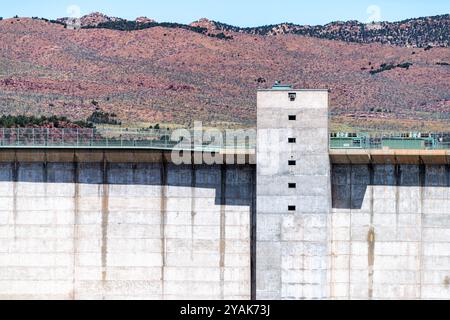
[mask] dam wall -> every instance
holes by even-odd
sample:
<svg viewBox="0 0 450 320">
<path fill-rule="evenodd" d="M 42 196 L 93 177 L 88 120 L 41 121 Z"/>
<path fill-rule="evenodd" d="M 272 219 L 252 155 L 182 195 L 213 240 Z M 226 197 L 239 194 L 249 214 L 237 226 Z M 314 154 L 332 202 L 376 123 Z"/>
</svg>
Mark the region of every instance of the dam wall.
<svg viewBox="0 0 450 320">
<path fill-rule="evenodd" d="M 311 176 L 308 183 L 297 182 L 295 205 L 313 212 L 264 215 L 259 220 L 256 214 L 256 167 L 252 165 L 173 165 L 168 152 L 130 152 L 55 150 L 0 152 L 0 299 L 252 299 L 257 293 L 257 286 L 270 284 L 280 289 L 272 295 L 265 291 L 266 299 L 450 299 L 450 166 L 446 164 L 330 164 L 330 214 L 313 213 L 320 202 L 313 206 L 309 201 L 311 193 L 327 194 L 327 184 L 317 185 L 324 179 Z M 278 195 L 266 208 L 274 207 L 284 200 L 281 188 Z M 268 246 L 279 250 L 256 249 L 257 241 L 266 241 Z M 259 191 L 272 190 L 268 179 Z M 280 245 L 271 241 L 278 236 Z"/>
<path fill-rule="evenodd" d="M 90 151 L 80 152 L 68 150 L 52 151 L 29 150 L 25 151 L 3 151 L 0 155 L 0 299 L 250 299 L 252 290 L 251 270 L 252 266 L 252 218 L 255 208 L 255 170 L 253 165 L 187 165 L 177 166 L 171 163 L 169 154 L 158 152 L 106 152 Z"/>
<path fill-rule="evenodd" d="M 329 90 L 297 90 L 278 83 L 270 90 L 259 90 L 257 97 L 257 148 L 232 148 L 232 142 L 215 149 L 204 143 L 186 143 L 187 149 L 169 145 L 167 139 L 133 140 L 104 139 L 99 147 L 92 138 L 88 143 L 77 138 L 37 141 L 45 146 L 24 145 L 27 139 L 18 139 L 9 144 L 0 143 L 0 299 L 234 299 L 283 300 L 314 299 L 450 299 L 450 151 L 435 137 L 433 143 L 408 136 L 380 140 L 348 135 L 336 135 L 331 144 L 328 126 Z M 192 160 L 178 165 L 180 158 Z M 203 130 L 193 138 L 203 138 Z"/>
<path fill-rule="evenodd" d="M 330 276 L 330 297 L 338 299 L 450 299 L 450 165 L 400 164 L 379 164 L 347 165 L 343 164 L 332 166 L 332 212 Z"/>
</svg>

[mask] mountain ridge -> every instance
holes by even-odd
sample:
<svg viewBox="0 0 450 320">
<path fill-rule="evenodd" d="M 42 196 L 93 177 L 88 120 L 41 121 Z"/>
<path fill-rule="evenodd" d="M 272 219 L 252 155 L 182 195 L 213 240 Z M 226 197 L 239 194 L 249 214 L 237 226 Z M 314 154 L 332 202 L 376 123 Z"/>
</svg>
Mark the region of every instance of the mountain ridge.
<svg viewBox="0 0 450 320">
<path fill-rule="evenodd" d="M 229 33 L 242 33 L 254 35 L 271 36 L 290 34 L 357 43 L 379 43 L 383 44 L 422 48 L 429 47 L 450 47 L 450 14 L 406 19 L 398 22 L 384 22 L 363 23 L 356 20 L 342 21 L 336 21 L 323 25 L 303 25 L 288 22 L 256 27 L 241 27 L 203 18 L 189 24 L 169 23 L 159 23 L 154 20 L 145 17 L 134 20 L 130 20 L 114 17 L 110 17 L 97 12 L 86 15 L 80 18 L 82 28 L 100 28 L 126 30 L 137 30 L 154 27 L 163 24 L 170 24 L 182 28 L 193 27 L 203 29 L 198 31 L 213 34 L 221 33 L 225 36 Z M 59 23 L 67 24 L 71 18 L 62 18 L 55 20 Z"/>
<path fill-rule="evenodd" d="M 110 22 L 114 22 L 127 21 L 129 20 L 117 17 L 112 17 L 99 12 L 94 12 L 83 16 L 78 19 L 78 18 L 69 17 L 57 18 L 55 21 L 59 23 L 66 24 L 71 24 L 79 22 L 80 27 L 94 27 L 100 24 Z M 134 21 L 141 24 L 148 23 L 152 23 L 157 21 L 148 18 L 144 16 L 140 16 L 142 17 L 137 17 Z"/>
<path fill-rule="evenodd" d="M 292 84 L 297 88 L 329 88 L 331 92 L 331 125 L 334 130 L 397 128 L 426 128 L 443 131 L 450 124 L 450 48 L 408 48 L 376 43 L 360 44 L 287 34 L 268 36 L 234 32 L 226 33 L 233 38 L 227 40 L 216 37 L 191 29 L 160 25 L 129 32 L 100 28 L 82 28 L 78 30 L 69 30 L 62 25 L 37 19 L 20 18 L 0 21 L 0 114 L 66 116 L 71 120 L 84 121 L 99 109 L 103 112 L 117 114 L 117 120 L 126 125 L 165 123 L 189 126 L 195 119 L 212 126 L 254 126 L 256 117 L 255 91 L 259 88 L 268 88 L 276 79 Z"/>
</svg>

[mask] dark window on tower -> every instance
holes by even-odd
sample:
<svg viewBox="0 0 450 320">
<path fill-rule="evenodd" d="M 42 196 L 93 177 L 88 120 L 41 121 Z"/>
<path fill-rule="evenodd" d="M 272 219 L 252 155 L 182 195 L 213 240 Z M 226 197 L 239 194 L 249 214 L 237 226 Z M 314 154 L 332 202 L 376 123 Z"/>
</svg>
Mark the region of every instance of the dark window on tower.
<svg viewBox="0 0 450 320">
<path fill-rule="evenodd" d="M 296 138 L 289 138 L 288 140 L 288 144 L 289 143 L 291 144 L 296 143 Z"/>
<path fill-rule="evenodd" d="M 296 121 L 296 115 L 289 115 L 289 121 Z"/>
<path fill-rule="evenodd" d="M 296 211 L 296 206 L 288 206 L 288 211 Z"/>
<path fill-rule="evenodd" d="M 290 165 L 288 166 L 295 166 L 296 165 L 296 161 L 292 160 L 289 160 L 288 164 Z"/>
<path fill-rule="evenodd" d="M 295 189 L 296 187 L 296 183 L 290 183 L 288 184 L 289 188 L 290 189 Z"/>
<path fill-rule="evenodd" d="M 289 100 L 292 102 L 296 100 L 296 93 L 289 93 Z"/>
</svg>

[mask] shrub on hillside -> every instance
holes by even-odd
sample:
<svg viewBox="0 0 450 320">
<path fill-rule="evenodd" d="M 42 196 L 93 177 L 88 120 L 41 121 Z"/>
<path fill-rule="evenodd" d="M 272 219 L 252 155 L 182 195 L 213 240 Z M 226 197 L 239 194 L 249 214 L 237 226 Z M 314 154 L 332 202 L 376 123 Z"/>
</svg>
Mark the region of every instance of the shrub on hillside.
<svg viewBox="0 0 450 320">
<path fill-rule="evenodd" d="M 409 69 L 413 64 L 414 63 L 406 62 L 405 63 L 397 64 L 398 65 L 391 64 L 387 64 L 385 63 L 380 65 L 380 68 L 375 70 L 371 70 L 370 73 L 370 74 L 375 75 L 375 74 L 387 71 L 392 70 L 396 68 L 401 68 L 409 70 Z"/>
<path fill-rule="evenodd" d="M 0 117 L 0 128 L 15 128 L 38 127 L 43 127 L 60 128 L 71 127 L 90 128 L 94 127 L 92 125 L 86 122 L 82 121 L 71 122 L 67 117 L 62 116 L 60 117 L 56 116 L 52 116 L 48 117 L 44 116 L 39 117 L 22 115 L 15 116 L 11 115 L 4 115 Z"/>
<path fill-rule="evenodd" d="M 98 110 L 96 110 L 96 111 L 92 113 L 92 115 L 88 117 L 87 121 L 88 123 L 99 124 L 117 125 L 121 125 L 123 123 L 117 119 L 117 115 L 113 113 L 109 113 Z"/>
<path fill-rule="evenodd" d="M 184 29 L 211 37 L 214 37 L 223 40 L 230 40 L 234 37 L 225 35 L 223 32 L 218 34 L 208 33 L 208 28 L 199 27 L 176 23 L 170 23 L 166 22 L 160 23 L 156 22 L 140 23 L 135 21 L 121 20 L 119 21 L 111 21 L 100 23 L 95 26 L 84 26 L 83 29 L 94 29 L 98 28 L 103 29 L 108 29 L 122 31 L 131 31 L 142 30 L 151 28 L 160 27 L 176 29 Z"/>
</svg>

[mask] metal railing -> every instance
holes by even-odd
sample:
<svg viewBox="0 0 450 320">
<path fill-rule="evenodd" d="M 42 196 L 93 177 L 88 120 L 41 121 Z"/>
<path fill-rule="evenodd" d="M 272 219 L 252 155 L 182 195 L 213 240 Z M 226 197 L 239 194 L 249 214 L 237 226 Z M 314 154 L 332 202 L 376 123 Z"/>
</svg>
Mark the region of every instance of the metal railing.
<svg viewBox="0 0 450 320">
<path fill-rule="evenodd" d="M 330 137 L 330 149 L 385 149 L 408 150 L 445 150 L 450 149 L 450 133 L 409 133 L 387 134 L 358 134 L 332 133 Z"/>
<path fill-rule="evenodd" d="M 0 148 L 93 148 L 134 149 L 183 150 L 201 151 L 218 152 L 225 149 L 237 149 L 254 150 L 256 145 L 255 137 L 246 137 L 232 141 L 216 141 L 208 142 L 194 140 L 196 136 L 194 131 L 189 131 L 191 139 L 182 139 L 172 140 L 174 130 L 162 129 L 72 129 L 65 128 L 63 129 L 53 128 L 0 128 Z"/>
<path fill-rule="evenodd" d="M 226 140 L 226 133 L 222 132 L 223 138 L 218 141 L 201 141 L 195 140 L 199 133 L 192 130 L 183 130 L 188 133 L 190 139 L 176 138 L 180 135 L 174 135 L 175 129 L 97 129 L 19 128 L 0 128 L 0 148 L 84 148 L 139 149 L 177 150 L 185 150 L 211 152 L 219 152 L 227 149 L 254 151 L 256 147 L 256 135 L 240 136 L 230 141 Z M 388 134 L 342 133 L 331 133 L 329 149 L 388 149 L 433 150 L 450 150 L 450 133 L 410 133 Z"/>
</svg>

